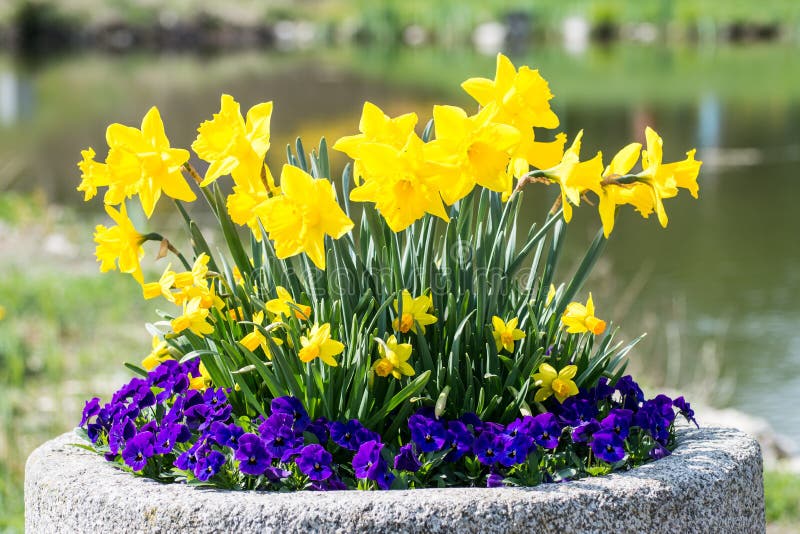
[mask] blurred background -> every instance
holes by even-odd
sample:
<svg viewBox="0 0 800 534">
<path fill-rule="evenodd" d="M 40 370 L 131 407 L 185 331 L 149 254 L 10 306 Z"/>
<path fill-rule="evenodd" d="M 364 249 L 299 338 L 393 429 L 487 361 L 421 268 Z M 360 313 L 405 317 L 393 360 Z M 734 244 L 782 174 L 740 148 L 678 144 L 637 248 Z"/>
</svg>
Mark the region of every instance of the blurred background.
<svg viewBox="0 0 800 534">
<path fill-rule="evenodd" d="M 130 277 L 99 273 L 93 257 L 92 228 L 106 219 L 99 200 L 85 205 L 78 191 L 80 150 L 90 146 L 105 158 L 105 127 L 112 122 L 137 125 L 150 106 L 159 106 L 173 146 L 189 147 L 199 123 L 218 110 L 220 93 L 231 93 L 245 108 L 268 99 L 275 102 L 269 163 L 276 171 L 283 162 L 283 146 L 301 135 L 308 145 L 356 132 L 362 103 L 370 99 L 391 115 L 415 110 L 425 124 L 435 102 L 476 108 L 458 84 L 470 76 L 494 77 L 495 53 L 503 50 L 517 64 L 539 69 L 556 95 L 552 103 L 569 138 L 585 127 L 584 155 L 601 150 L 609 156 L 653 126 L 665 139 L 665 161 L 678 160 L 693 146 L 702 162 L 699 202 L 685 195 L 666 204 L 671 221 L 667 230 L 626 210 L 620 216 L 611 241 L 589 284 L 600 316 L 619 325 L 625 338 L 650 333 L 632 354 L 630 368 L 651 390 L 680 390 L 695 404 L 728 410 L 714 415 L 760 434 L 770 461 L 767 474 L 768 514 L 771 532 L 794 531 L 800 521 L 800 479 L 792 472 L 800 431 L 800 241 L 794 216 L 800 191 L 800 3 L 795 0 L 438 0 L 237 0 L 80 0 L 26 1 L 0 0 L 0 532 L 22 532 L 24 458 L 41 442 L 76 426 L 85 398 L 109 394 L 128 376 L 121 362 L 141 360 L 151 346 L 143 323 L 155 320 L 155 306 L 142 301 L 139 288 Z M 596 211 L 585 205 L 569 226 L 571 252 L 562 265 L 566 278 L 599 226 Z M 147 226 L 140 215 L 139 230 L 165 229 L 172 242 L 187 244 L 168 205 L 164 203 Z M 527 222 L 539 221 L 557 193 L 542 187 L 531 198 Z"/>
</svg>

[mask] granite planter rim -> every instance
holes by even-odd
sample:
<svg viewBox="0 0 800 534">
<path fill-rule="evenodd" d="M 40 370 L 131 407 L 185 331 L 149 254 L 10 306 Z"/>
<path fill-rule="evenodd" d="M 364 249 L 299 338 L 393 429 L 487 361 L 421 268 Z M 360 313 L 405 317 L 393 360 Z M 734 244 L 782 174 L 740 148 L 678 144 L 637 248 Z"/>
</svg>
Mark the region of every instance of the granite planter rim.
<svg viewBox="0 0 800 534">
<path fill-rule="evenodd" d="M 353 491 L 276 493 L 199 489 L 180 484 L 164 484 L 125 473 L 95 454 L 71 445 L 81 440 L 70 432 L 43 444 L 28 457 L 25 482 L 26 532 L 87 531 L 154 532 L 212 532 L 223 531 L 250 532 L 348 532 L 355 531 L 392 532 L 500 532 L 534 530 L 538 532 L 678 532 L 702 530 L 733 532 L 757 532 L 765 530 L 761 451 L 755 439 L 733 428 L 680 428 L 677 433 L 678 445 L 673 455 L 629 471 L 561 484 L 545 484 L 531 488 L 455 488 L 376 492 Z"/>
</svg>

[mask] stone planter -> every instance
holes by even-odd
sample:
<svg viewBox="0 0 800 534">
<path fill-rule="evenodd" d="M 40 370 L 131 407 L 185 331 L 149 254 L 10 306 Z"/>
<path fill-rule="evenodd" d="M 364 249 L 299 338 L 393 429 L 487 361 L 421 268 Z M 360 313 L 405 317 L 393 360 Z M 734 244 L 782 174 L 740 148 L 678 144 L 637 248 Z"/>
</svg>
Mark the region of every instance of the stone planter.
<svg viewBox="0 0 800 534">
<path fill-rule="evenodd" d="M 285 493 L 233 492 L 197 489 L 178 484 L 166 485 L 126 474 L 92 453 L 69 445 L 78 441 L 73 434 L 65 434 L 36 449 L 27 460 L 25 485 L 26 531 L 32 533 L 67 532 L 343 532 L 534 532 L 538 533 L 589 532 L 694 532 L 757 533 L 765 530 L 761 451 L 756 441 L 738 430 L 718 428 L 682 429 L 678 433 L 679 444 L 673 455 L 631 471 L 598 478 L 521 489 L 513 488 L 492 489 L 474 488 L 377 492 Z"/>
</svg>

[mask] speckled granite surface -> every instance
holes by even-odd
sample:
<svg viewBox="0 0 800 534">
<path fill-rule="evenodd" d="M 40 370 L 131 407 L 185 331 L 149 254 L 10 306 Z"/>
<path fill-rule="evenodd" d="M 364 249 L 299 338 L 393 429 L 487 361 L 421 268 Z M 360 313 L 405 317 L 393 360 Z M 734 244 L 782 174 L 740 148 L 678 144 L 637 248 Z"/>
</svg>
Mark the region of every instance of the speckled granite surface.
<svg viewBox="0 0 800 534">
<path fill-rule="evenodd" d="M 679 429 L 679 445 L 672 456 L 625 473 L 561 484 L 552 484 L 526 489 L 435 489 L 385 492 L 277 493 L 232 492 L 196 489 L 177 484 L 165 485 L 120 472 L 98 455 L 70 445 L 79 439 L 68 433 L 42 445 L 30 455 L 26 466 L 25 499 L 26 532 L 40 534 L 55 532 L 235 532 L 239 533 L 272 532 L 455 532 L 616 533 L 697 532 L 756 533 L 765 531 L 762 461 L 759 446 L 753 438 L 737 430 L 721 428 L 685 429 Z"/>
</svg>

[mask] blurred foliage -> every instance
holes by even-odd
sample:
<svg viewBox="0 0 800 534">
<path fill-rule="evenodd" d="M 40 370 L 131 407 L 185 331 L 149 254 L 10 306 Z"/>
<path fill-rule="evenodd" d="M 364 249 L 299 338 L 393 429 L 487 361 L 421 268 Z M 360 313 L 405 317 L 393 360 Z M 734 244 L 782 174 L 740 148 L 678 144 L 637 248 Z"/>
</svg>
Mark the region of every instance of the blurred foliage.
<svg viewBox="0 0 800 534">
<path fill-rule="evenodd" d="M 50 437 L 73 427 L 84 399 L 99 391 L 107 395 L 126 374 L 119 369 L 122 362 L 147 349 L 149 337 L 141 325 L 150 311 L 141 298 L 139 286 L 124 278 L 98 275 L 91 255 L 91 223 L 77 219 L 71 211 L 47 206 L 42 196 L 0 192 L 0 295 L 0 306 L 5 307 L 5 315 L 0 322 L 0 532 L 23 532 L 23 485 L 25 459 L 33 448 Z M 46 241 L 68 242 L 77 234 L 75 249 L 47 250 Z"/>
<path fill-rule="evenodd" d="M 766 518 L 768 523 L 777 523 L 783 525 L 793 525 L 800 528 L 800 474 L 791 472 L 771 471 L 764 471 L 764 484 L 766 507 Z"/>
</svg>

